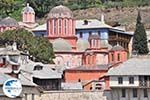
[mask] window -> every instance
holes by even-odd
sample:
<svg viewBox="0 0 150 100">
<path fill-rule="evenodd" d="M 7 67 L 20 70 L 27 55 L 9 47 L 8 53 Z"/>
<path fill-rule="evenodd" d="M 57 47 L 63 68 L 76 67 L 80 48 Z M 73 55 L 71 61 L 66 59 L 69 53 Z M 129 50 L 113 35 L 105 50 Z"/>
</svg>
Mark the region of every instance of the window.
<svg viewBox="0 0 150 100">
<path fill-rule="evenodd" d="M 133 97 L 136 98 L 137 96 L 137 89 L 133 89 Z"/>
<path fill-rule="evenodd" d="M 54 19 L 54 32 L 56 35 L 56 19 Z"/>
<path fill-rule="evenodd" d="M 34 65 L 34 70 L 42 70 L 43 68 L 44 67 L 40 65 L 36 65 L 35 67 Z"/>
<path fill-rule="evenodd" d="M 147 89 L 145 89 L 143 91 L 145 99 L 147 97 L 148 97 Z"/>
<path fill-rule="evenodd" d="M 81 82 L 81 79 L 78 79 L 78 82 Z"/>
<path fill-rule="evenodd" d="M 134 77 L 129 77 L 129 84 L 134 84 Z"/>
<path fill-rule="evenodd" d="M 126 97 L 126 90 L 124 89 L 122 89 L 122 97 Z"/>
<path fill-rule="evenodd" d="M 120 54 L 118 54 L 118 61 L 120 61 Z"/>
<path fill-rule="evenodd" d="M 18 70 L 18 66 L 14 65 L 12 65 L 12 70 Z"/>
<path fill-rule="evenodd" d="M 84 37 L 83 36 L 83 33 L 81 31 L 80 33 L 80 38 Z"/>
<path fill-rule="evenodd" d="M 36 100 L 34 98 L 34 94 L 32 94 L 32 100 Z"/>
<path fill-rule="evenodd" d="M 25 97 L 24 96 L 25 100 L 29 99 L 27 97 L 27 96 L 26 92 L 24 95 Z"/>
<path fill-rule="evenodd" d="M 101 36 L 100 30 L 99 32 L 98 30 L 98 35 Z"/>
<path fill-rule="evenodd" d="M 61 19 L 59 19 L 59 35 L 61 32 L 61 25 L 62 27 L 61 23 Z"/>
<path fill-rule="evenodd" d="M 112 57 L 112 61 L 114 61 L 114 54 L 111 54 Z"/>
<path fill-rule="evenodd" d="M 65 20 L 65 34 L 67 34 L 67 20 Z"/>
<path fill-rule="evenodd" d="M 122 77 L 118 77 L 118 84 L 123 84 L 123 78 Z"/>
<path fill-rule="evenodd" d="M 91 30 L 89 33 L 89 36 L 93 35 L 92 34 Z"/>
</svg>

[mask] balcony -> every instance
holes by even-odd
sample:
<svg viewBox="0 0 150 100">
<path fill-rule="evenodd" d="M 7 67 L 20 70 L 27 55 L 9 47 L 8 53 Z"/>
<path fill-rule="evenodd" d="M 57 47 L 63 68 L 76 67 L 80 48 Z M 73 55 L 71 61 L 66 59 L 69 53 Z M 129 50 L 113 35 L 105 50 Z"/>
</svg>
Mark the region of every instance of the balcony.
<svg viewBox="0 0 150 100">
<path fill-rule="evenodd" d="M 139 78 L 139 87 L 144 88 L 150 88 L 150 77 L 148 76 L 142 76 L 140 77 Z"/>
</svg>

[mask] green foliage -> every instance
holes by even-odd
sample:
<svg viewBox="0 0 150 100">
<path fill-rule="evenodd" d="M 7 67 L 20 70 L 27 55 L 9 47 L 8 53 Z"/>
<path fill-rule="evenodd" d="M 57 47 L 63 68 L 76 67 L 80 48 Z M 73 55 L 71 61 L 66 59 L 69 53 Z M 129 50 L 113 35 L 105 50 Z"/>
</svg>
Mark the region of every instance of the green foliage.
<svg viewBox="0 0 150 100">
<path fill-rule="evenodd" d="M 69 7 L 69 8 L 73 10 L 84 9 L 95 7 L 111 8 L 116 7 L 116 8 L 121 7 L 130 7 L 145 6 L 149 6 L 150 4 L 150 0 L 69 0 L 66 2 L 65 2 L 66 0 L 0 0 L 0 17 L 3 17 L 10 16 L 18 20 L 21 20 L 21 11 L 26 5 L 26 3 L 30 3 L 30 4 L 34 9 L 38 18 L 42 18 L 43 17 L 50 11 L 50 9 L 58 5 L 62 4 Z"/>
<path fill-rule="evenodd" d="M 134 33 L 133 40 L 132 51 L 137 51 L 139 55 L 140 54 L 148 54 L 149 50 L 148 51 L 147 38 L 146 34 L 143 24 L 141 23 L 141 19 L 140 12 L 138 12 L 137 23 L 136 24 L 136 28 Z"/>
<path fill-rule="evenodd" d="M 17 11 L 21 8 L 23 1 L 21 0 L 0 0 L 0 17 L 4 17 L 11 16 L 11 14 Z M 21 13 L 21 12 L 20 11 L 20 13 Z M 18 14 L 18 13 L 17 12 L 17 14 Z M 16 16 L 17 16 L 17 15 L 16 14 Z"/>
<path fill-rule="evenodd" d="M 53 49 L 52 48 L 52 44 L 46 39 L 42 37 L 34 37 L 32 33 L 27 31 L 28 30 L 22 29 L 16 29 L 18 30 L 9 31 L 5 31 L 5 32 L 0 34 L 0 37 L 2 42 L 1 42 L 2 44 L 0 45 L 4 45 L 4 43 L 13 43 L 11 42 L 16 41 L 18 46 L 18 49 L 23 51 L 25 50 L 29 51 L 30 55 L 31 55 L 36 58 L 33 60 L 38 61 L 40 61 L 44 63 L 50 63 L 54 62 L 52 60 L 54 57 Z"/>
<path fill-rule="evenodd" d="M 44 17 L 44 15 L 48 13 L 50 10 L 52 8 L 58 5 L 63 4 L 63 0 L 25 0 L 25 3 L 30 3 L 30 4 L 34 9 L 36 13 L 36 17 L 37 16 L 40 18 Z"/>
</svg>

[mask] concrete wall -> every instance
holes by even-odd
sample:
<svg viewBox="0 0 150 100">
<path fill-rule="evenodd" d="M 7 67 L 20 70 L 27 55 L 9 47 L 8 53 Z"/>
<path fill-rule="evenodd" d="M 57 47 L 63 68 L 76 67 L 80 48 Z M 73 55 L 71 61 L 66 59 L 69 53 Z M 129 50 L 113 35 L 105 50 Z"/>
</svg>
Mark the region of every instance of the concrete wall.
<svg viewBox="0 0 150 100">
<path fill-rule="evenodd" d="M 112 77 L 110 77 L 110 87 L 131 87 L 135 86 L 133 87 L 139 86 L 139 81 L 138 76 L 134 76 L 134 84 L 129 84 L 129 77 L 125 76 L 123 78 L 123 84 L 118 84 L 118 77 L 116 76 Z"/>
<path fill-rule="evenodd" d="M 79 91 L 74 92 L 68 91 L 69 92 L 65 91 L 67 92 L 45 92 L 42 94 L 40 95 L 42 96 L 38 96 L 34 99 L 37 100 L 106 100 L 106 96 L 104 96 L 104 93 L 100 91 L 92 92 L 85 92 L 81 91 L 83 92 Z"/>
</svg>

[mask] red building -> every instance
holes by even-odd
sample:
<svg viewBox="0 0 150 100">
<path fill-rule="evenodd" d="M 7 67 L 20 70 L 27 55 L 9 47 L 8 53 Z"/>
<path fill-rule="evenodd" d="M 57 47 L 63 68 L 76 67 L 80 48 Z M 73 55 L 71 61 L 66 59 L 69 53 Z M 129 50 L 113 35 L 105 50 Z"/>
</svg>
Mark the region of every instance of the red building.
<svg viewBox="0 0 150 100">
<path fill-rule="evenodd" d="M 78 38 L 75 33 L 75 19 L 74 19 L 72 11 L 68 8 L 64 6 L 60 5 L 53 8 L 51 10 L 48 15 L 47 22 L 47 37 L 52 44 L 53 44 L 53 48 L 56 56 L 54 60 L 56 66 L 64 72 L 63 76 L 65 82 L 70 83 L 82 82 L 83 83 L 88 82 L 94 80 L 98 80 L 102 78 L 106 74 L 108 70 L 111 65 L 116 63 L 125 61 L 127 56 L 126 57 L 127 52 L 124 49 L 124 48 L 118 45 L 113 47 L 106 42 L 102 41 L 99 35 L 95 34 L 93 34 L 89 35 L 88 39 L 86 40 Z M 116 56 L 117 57 L 119 58 L 117 60 Z M 85 88 L 88 89 L 90 88 Z"/>
</svg>

